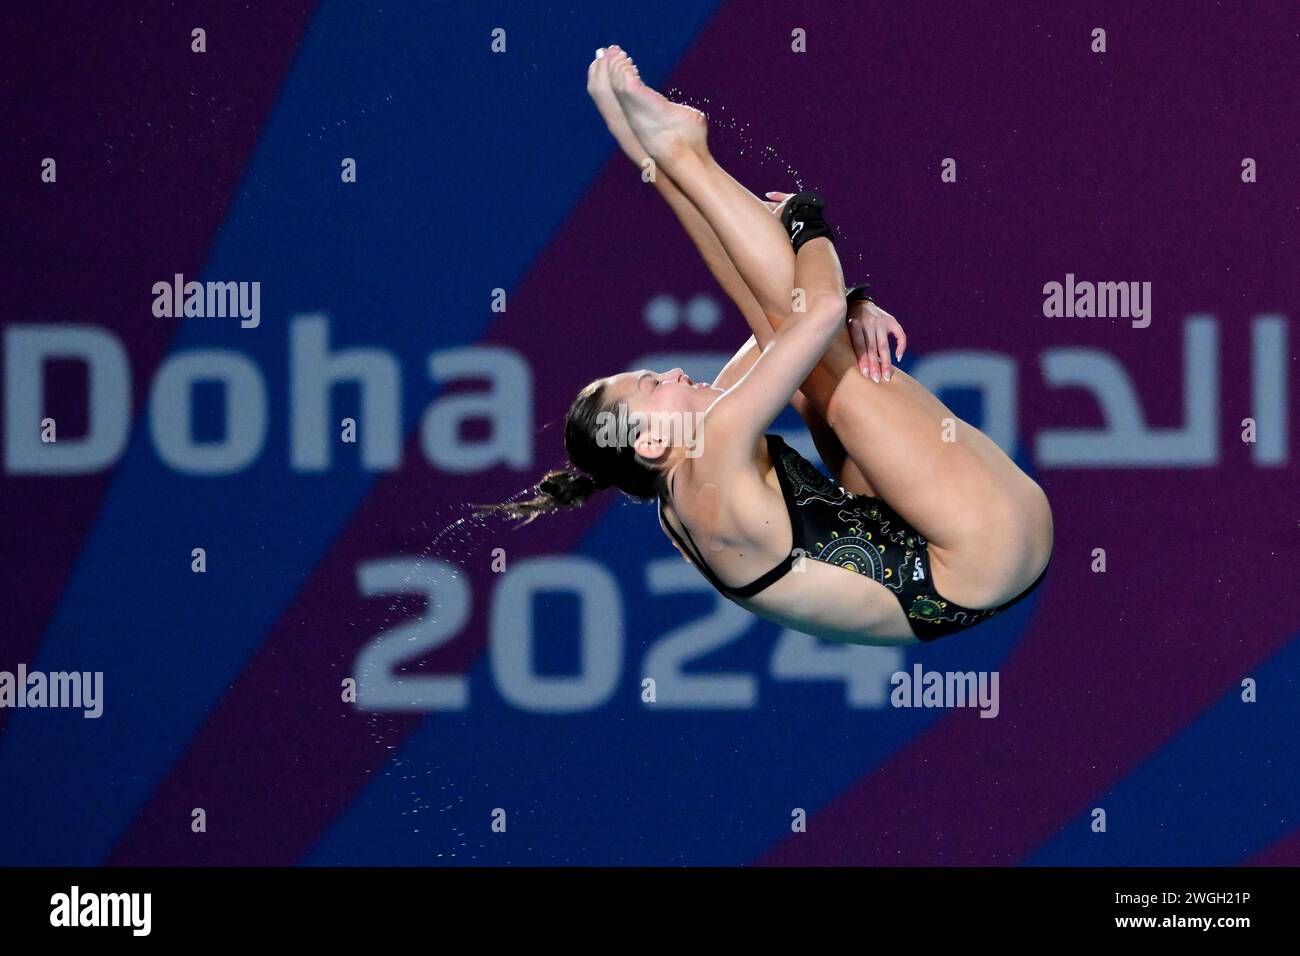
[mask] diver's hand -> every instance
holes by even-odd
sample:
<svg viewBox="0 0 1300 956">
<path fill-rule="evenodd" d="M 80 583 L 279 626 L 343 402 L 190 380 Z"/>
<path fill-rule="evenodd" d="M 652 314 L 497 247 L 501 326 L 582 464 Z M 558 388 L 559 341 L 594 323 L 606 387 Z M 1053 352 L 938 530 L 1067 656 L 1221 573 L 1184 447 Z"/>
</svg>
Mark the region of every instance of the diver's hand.
<svg viewBox="0 0 1300 956">
<path fill-rule="evenodd" d="M 896 318 L 872 302 L 863 300 L 852 304 L 848 308 L 847 319 L 850 336 L 857 359 L 858 368 L 875 382 L 889 381 L 892 376 L 893 367 L 890 356 L 889 335 L 896 339 L 895 361 L 901 360 L 907 344 L 906 336 Z"/>
<path fill-rule="evenodd" d="M 769 201 L 763 203 L 779 220 L 784 209 L 785 204 L 794 194 L 779 192 L 766 192 Z"/>
<path fill-rule="evenodd" d="M 858 366 L 864 375 L 877 382 L 891 380 L 894 361 L 901 360 L 908 340 L 896 318 L 872 302 L 861 301 L 849 305 L 847 320 Z M 764 205 L 779 218 L 792 194 L 776 191 L 769 191 Z M 889 335 L 896 339 L 896 350 L 892 362 L 889 347 Z"/>
</svg>

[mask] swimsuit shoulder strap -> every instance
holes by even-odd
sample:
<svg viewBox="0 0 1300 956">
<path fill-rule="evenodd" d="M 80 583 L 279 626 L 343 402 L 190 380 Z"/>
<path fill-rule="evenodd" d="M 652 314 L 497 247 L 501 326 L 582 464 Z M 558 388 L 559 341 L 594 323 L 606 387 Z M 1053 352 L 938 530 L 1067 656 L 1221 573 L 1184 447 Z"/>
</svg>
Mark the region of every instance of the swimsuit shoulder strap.
<svg viewBox="0 0 1300 956">
<path fill-rule="evenodd" d="M 753 597 L 787 574 L 793 566 L 798 557 L 793 547 L 791 555 L 764 574 L 748 584 L 740 587 L 730 587 L 721 581 L 704 560 L 686 525 L 682 524 L 685 541 L 666 519 L 663 510 L 663 499 L 659 498 L 658 512 L 661 525 L 687 554 L 714 587 L 722 593 L 743 598 Z M 769 452 L 780 474 L 778 454 L 780 447 L 773 442 L 785 445 L 779 436 L 767 435 Z M 783 477 L 781 478 L 783 495 L 786 499 L 788 511 L 790 508 L 790 500 Z M 793 512 L 791 518 L 793 531 L 795 527 Z M 668 493 L 671 499 L 672 493 L 671 486 Z"/>
<path fill-rule="evenodd" d="M 730 593 L 731 589 L 718 579 L 707 564 L 701 558 L 693 541 L 684 540 L 666 519 L 663 510 L 663 497 L 658 500 L 658 513 L 660 524 L 669 534 L 677 544 L 690 558 L 714 587 L 724 593 Z M 683 530 L 689 538 L 689 531 L 683 523 Z"/>
</svg>

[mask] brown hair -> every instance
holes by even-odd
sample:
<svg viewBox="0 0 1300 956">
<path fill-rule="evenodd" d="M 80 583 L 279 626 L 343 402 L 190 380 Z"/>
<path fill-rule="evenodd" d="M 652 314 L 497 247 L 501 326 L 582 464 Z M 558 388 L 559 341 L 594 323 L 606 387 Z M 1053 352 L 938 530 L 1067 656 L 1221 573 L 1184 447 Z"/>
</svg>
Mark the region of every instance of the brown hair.
<svg viewBox="0 0 1300 956">
<path fill-rule="evenodd" d="M 617 405 L 605 403 L 606 385 L 603 380 L 596 380 L 580 390 L 565 418 L 564 445 L 573 467 L 549 470 L 535 486 L 536 497 L 522 501 L 478 506 L 480 514 L 495 513 L 531 521 L 540 514 L 581 505 L 597 492 L 613 486 L 639 501 L 653 501 L 659 494 L 662 482 L 659 468 L 639 456 L 633 447 L 636 437 L 635 426 L 623 441 L 612 443 L 599 441 L 598 434 L 602 413 L 614 413 Z"/>
</svg>

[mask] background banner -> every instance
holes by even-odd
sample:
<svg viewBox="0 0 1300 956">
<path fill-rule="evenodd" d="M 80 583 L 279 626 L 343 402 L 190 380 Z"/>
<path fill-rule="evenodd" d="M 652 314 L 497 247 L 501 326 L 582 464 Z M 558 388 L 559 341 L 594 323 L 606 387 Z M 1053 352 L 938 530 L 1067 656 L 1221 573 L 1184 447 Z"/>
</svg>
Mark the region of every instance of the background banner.
<svg viewBox="0 0 1300 956">
<path fill-rule="evenodd" d="M 1292 3 L 1092 4 L 1088 10 L 1019 4 L 683 2 L 666 5 L 326 3 L 19 5 L 0 14 L 2 54 L 3 514 L 0 739 L 0 865 L 460 865 L 493 864 L 1223 865 L 1300 862 L 1298 558 L 1295 308 L 1300 304 L 1300 83 L 1295 82 L 1300 15 Z M 708 113 L 718 161 L 754 192 L 816 188 L 833 201 L 846 280 L 865 281 L 909 333 L 904 368 L 1005 448 L 1051 497 L 1056 533 L 1052 570 L 1033 597 L 971 633 L 908 649 L 832 645 L 756 619 L 721 599 L 660 533 L 653 510 L 612 494 L 524 527 L 468 519 L 468 503 L 508 499 L 563 462 L 562 416 L 591 379 L 638 366 L 712 376 L 749 333 L 654 189 L 616 148 L 584 90 L 593 50 L 615 41 L 632 52 L 649 84 Z M 997 673 L 998 712 L 891 705 L 896 673 Z M 58 675 L 84 675 L 81 707 L 36 704 L 32 673 L 55 701 Z M 791 410 L 776 428 L 810 457 L 813 446 Z"/>
</svg>

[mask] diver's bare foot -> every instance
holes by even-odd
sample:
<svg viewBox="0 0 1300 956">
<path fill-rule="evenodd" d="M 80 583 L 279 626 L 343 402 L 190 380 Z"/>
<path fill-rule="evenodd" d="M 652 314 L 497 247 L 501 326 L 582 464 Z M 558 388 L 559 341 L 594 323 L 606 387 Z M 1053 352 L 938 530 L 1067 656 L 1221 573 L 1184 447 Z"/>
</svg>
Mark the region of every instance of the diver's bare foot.
<svg viewBox="0 0 1300 956">
<path fill-rule="evenodd" d="M 596 51 L 596 57 L 589 66 L 587 85 L 587 90 L 609 130 L 625 154 L 639 166 L 650 155 L 638 140 L 627 120 L 610 82 L 609 65 L 613 55 L 621 51 L 617 44 Z"/>
<path fill-rule="evenodd" d="M 609 81 L 630 127 L 637 140 L 657 163 L 669 162 L 688 151 L 703 156 L 707 155 L 707 119 L 701 111 L 670 101 L 641 82 L 636 66 L 626 51 L 612 47 L 607 52 Z"/>
</svg>

